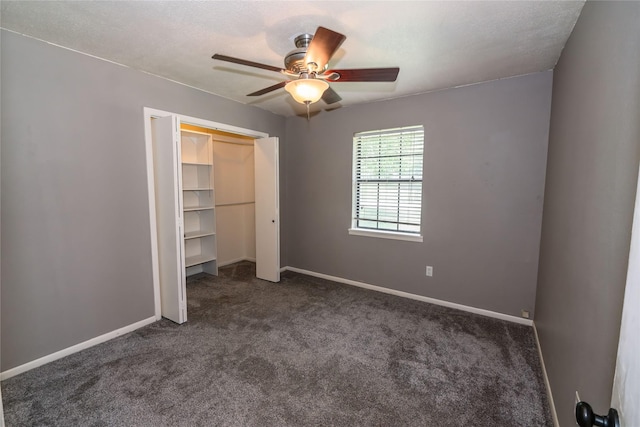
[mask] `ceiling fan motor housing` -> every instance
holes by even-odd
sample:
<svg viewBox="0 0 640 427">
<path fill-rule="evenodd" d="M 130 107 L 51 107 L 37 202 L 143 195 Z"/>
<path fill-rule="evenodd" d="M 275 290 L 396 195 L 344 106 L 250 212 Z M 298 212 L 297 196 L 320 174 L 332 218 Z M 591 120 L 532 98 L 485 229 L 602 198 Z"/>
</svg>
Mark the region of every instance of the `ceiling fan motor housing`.
<svg viewBox="0 0 640 427">
<path fill-rule="evenodd" d="M 287 54 L 284 59 L 285 70 L 286 69 L 295 73 L 308 72 L 307 65 L 303 62 L 307 52 L 307 48 L 313 38 L 312 34 L 305 33 L 300 35 L 295 38 L 294 42 L 297 48 Z"/>
</svg>

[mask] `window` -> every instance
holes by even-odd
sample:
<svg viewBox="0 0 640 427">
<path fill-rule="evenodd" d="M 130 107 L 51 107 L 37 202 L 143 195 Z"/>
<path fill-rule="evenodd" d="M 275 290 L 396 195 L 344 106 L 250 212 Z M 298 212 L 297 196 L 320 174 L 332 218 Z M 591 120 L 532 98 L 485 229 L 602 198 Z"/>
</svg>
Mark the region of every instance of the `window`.
<svg viewBox="0 0 640 427">
<path fill-rule="evenodd" d="M 350 234 L 365 235 L 420 241 L 422 194 L 424 134 L 423 125 L 392 129 L 362 132 L 354 135 L 353 196 L 353 219 Z"/>
</svg>

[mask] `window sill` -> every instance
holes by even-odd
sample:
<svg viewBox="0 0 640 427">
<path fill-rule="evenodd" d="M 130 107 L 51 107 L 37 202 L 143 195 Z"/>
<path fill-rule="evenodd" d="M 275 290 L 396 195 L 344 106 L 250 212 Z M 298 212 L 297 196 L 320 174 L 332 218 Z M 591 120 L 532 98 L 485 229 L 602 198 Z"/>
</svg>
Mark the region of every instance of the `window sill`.
<svg viewBox="0 0 640 427">
<path fill-rule="evenodd" d="M 379 238 L 399 240 L 417 242 L 423 242 L 423 235 L 415 235 L 404 233 L 393 232 L 389 231 L 367 230 L 363 229 L 349 228 L 348 231 L 350 235 L 362 236 Z"/>
</svg>

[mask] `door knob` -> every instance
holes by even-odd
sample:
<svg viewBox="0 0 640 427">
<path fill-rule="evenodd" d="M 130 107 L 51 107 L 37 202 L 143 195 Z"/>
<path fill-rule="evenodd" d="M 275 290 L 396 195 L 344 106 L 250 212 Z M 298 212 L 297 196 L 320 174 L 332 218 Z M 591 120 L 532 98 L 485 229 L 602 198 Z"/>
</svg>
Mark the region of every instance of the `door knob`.
<svg viewBox="0 0 640 427">
<path fill-rule="evenodd" d="M 619 417 L 616 409 L 610 408 L 607 416 L 596 415 L 589 404 L 585 402 L 578 402 L 576 405 L 576 421 L 580 427 L 589 427 L 593 426 L 602 427 L 620 427 Z"/>
</svg>

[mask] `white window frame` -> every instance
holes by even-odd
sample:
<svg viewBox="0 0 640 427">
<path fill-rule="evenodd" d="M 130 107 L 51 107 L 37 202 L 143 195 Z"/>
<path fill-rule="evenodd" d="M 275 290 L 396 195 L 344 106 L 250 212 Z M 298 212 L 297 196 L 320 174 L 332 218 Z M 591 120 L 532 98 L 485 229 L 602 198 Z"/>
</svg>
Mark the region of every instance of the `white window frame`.
<svg viewBox="0 0 640 427">
<path fill-rule="evenodd" d="M 401 231 L 383 230 L 356 227 L 358 219 L 356 214 L 357 210 L 357 170 L 358 158 L 356 150 L 357 139 L 361 134 L 376 132 L 382 134 L 398 130 L 421 129 L 424 133 L 424 129 L 422 125 L 416 126 L 409 126 L 392 129 L 385 129 L 374 131 L 359 132 L 354 135 L 353 143 L 352 182 L 352 204 L 351 227 L 347 230 L 350 235 L 374 237 L 379 238 L 419 242 L 423 242 L 422 229 L 422 211 L 424 187 L 420 195 L 420 233 L 414 233 Z M 422 166 L 424 175 L 424 144 L 422 153 L 423 159 Z"/>
</svg>

